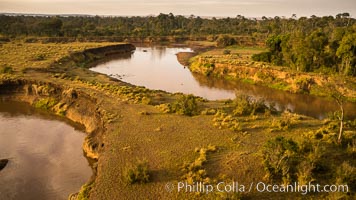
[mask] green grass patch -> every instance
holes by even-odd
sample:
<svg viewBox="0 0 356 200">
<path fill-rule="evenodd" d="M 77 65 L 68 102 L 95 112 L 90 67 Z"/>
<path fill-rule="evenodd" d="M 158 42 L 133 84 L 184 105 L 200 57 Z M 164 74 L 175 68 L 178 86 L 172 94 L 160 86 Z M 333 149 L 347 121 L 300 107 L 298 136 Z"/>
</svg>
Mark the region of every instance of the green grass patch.
<svg viewBox="0 0 356 200">
<path fill-rule="evenodd" d="M 247 78 L 240 80 L 244 83 L 253 84 L 255 84 L 254 80 Z"/>
<path fill-rule="evenodd" d="M 57 100 L 54 98 L 45 98 L 41 99 L 36 102 L 35 102 L 34 106 L 37 108 L 38 108 L 42 109 L 47 110 L 51 108 L 55 105 L 57 104 Z"/>
<path fill-rule="evenodd" d="M 231 45 L 233 46 L 229 46 L 225 48 L 232 50 L 247 51 L 265 51 L 268 49 L 256 46 L 245 46 L 235 45 Z"/>
<path fill-rule="evenodd" d="M 93 187 L 94 183 L 93 185 L 93 182 L 89 183 L 88 183 L 82 186 L 81 189 L 78 194 L 77 199 L 78 200 L 88 200 L 90 196 L 90 191 Z"/>
<path fill-rule="evenodd" d="M 281 90 L 286 91 L 290 89 L 290 86 L 287 84 L 283 82 L 277 82 L 279 83 L 275 83 L 269 86 L 271 88 Z"/>
</svg>

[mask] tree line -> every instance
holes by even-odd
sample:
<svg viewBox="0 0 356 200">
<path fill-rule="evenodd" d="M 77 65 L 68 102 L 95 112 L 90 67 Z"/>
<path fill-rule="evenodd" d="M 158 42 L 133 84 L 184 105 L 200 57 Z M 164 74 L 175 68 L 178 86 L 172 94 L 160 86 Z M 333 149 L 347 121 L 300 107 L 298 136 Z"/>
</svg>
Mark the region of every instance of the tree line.
<svg viewBox="0 0 356 200">
<path fill-rule="evenodd" d="M 0 15 L 0 34 L 7 36 L 39 36 L 56 37 L 60 36 L 69 37 L 102 36 L 134 36 L 138 37 L 161 36 L 204 36 L 220 34 L 247 35 L 258 37 L 265 37 L 271 34 L 275 35 L 295 32 L 310 33 L 318 28 L 328 32 L 332 29 L 339 27 L 350 27 L 354 25 L 356 20 L 347 13 L 339 14 L 335 17 L 331 16 L 318 17 L 316 16 L 296 18 L 295 14 L 289 18 L 276 17 L 272 18 L 262 17 L 261 19 L 249 18 L 239 15 L 233 18 L 203 18 L 192 15 L 188 17 L 180 15 L 166 14 L 161 13 L 157 16 L 131 17 L 69 16 L 14 16 Z"/>
<path fill-rule="evenodd" d="M 203 38 L 210 41 L 217 41 L 225 46 L 236 43 L 231 37 L 238 40 L 238 36 L 246 36 L 254 40 L 265 41 L 269 51 L 264 53 L 253 56 L 253 60 L 270 62 L 277 65 L 284 65 L 299 71 L 305 71 L 336 72 L 356 76 L 356 19 L 352 18 L 349 13 L 341 13 L 335 16 L 326 16 L 320 17 L 313 15 L 309 17 L 298 17 L 294 15 L 288 18 L 282 17 L 263 17 L 259 19 L 241 16 L 222 18 L 204 18 L 192 15 L 187 17 L 185 16 L 161 13 L 157 16 L 113 17 L 87 16 L 16 16 L 0 15 L 0 35 L 7 37 L 26 37 L 30 36 L 49 37 L 69 37 L 82 38 L 95 36 L 116 37 L 131 37 L 144 38 L 164 36 L 194 38 Z"/>
<path fill-rule="evenodd" d="M 266 41 L 266 45 L 270 51 L 251 56 L 253 60 L 274 63 L 272 64 L 287 66 L 295 70 L 306 72 L 336 73 L 353 76 L 356 76 L 356 25 L 353 26 L 337 27 L 326 29 L 316 28 L 309 33 L 305 33 L 300 31 L 295 31 L 288 33 L 269 36 Z"/>
</svg>

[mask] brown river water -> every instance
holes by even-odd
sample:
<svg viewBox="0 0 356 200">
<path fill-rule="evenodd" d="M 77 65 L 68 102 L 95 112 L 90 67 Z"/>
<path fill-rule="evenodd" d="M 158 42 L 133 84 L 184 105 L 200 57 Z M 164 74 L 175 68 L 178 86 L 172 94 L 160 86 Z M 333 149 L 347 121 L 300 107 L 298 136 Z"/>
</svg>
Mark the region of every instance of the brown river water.
<svg viewBox="0 0 356 200">
<path fill-rule="evenodd" d="M 92 172 L 87 159 L 83 156 L 82 145 L 84 140 L 85 134 L 78 125 L 65 121 L 58 117 L 36 110 L 27 104 L 12 102 L 0 102 L 0 159 L 9 158 L 7 166 L 0 173 L 0 199 L 3 200 L 63 200 L 68 198 L 69 194 L 79 191 L 81 186 L 90 178 Z"/>
<path fill-rule="evenodd" d="M 101 63 L 90 69 L 93 71 L 105 74 L 123 81 L 139 86 L 143 86 L 150 89 L 162 90 L 174 93 L 179 92 L 203 97 L 210 100 L 229 99 L 234 98 L 236 93 L 248 95 L 256 99 L 263 99 L 268 103 L 273 103 L 278 110 L 283 110 L 287 109 L 297 113 L 321 119 L 327 117 L 328 113 L 336 111 L 340 108 L 334 101 L 324 98 L 300 94 L 292 94 L 287 92 L 271 89 L 267 87 L 232 81 L 225 80 L 220 78 L 208 77 L 198 74 L 191 73 L 188 68 L 183 66 L 178 62 L 176 54 L 179 52 L 192 52 L 192 49 L 184 47 L 153 46 L 149 47 L 138 46 L 133 54 L 114 58 Z M 347 116 L 352 117 L 356 117 L 356 103 L 346 103 L 344 106 Z"/>
</svg>

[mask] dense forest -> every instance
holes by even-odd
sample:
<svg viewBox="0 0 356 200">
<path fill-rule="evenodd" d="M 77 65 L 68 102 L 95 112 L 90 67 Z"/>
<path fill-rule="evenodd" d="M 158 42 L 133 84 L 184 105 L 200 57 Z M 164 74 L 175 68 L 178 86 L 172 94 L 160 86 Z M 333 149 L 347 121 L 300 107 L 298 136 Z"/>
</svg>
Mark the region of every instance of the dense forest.
<svg viewBox="0 0 356 200">
<path fill-rule="evenodd" d="M 113 37 L 134 37 L 143 38 L 169 36 L 179 38 L 200 38 L 211 41 L 219 40 L 219 35 L 229 35 L 230 39 L 226 36 L 223 41 L 227 45 L 236 43 L 234 36 L 248 36 L 253 40 L 266 41 L 269 52 L 253 56 L 253 60 L 270 62 L 276 65 L 285 65 L 299 71 L 310 71 L 328 73 L 339 73 L 356 76 L 356 19 L 350 17 L 350 13 L 341 13 L 335 16 L 311 17 L 298 17 L 294 15 L 289 18 L 279 17 L 270 18 L 264 17 L 260 19 L 246 17 L 239 15 L 233 18 L 203 18 L 191 15 L 187 17 L 170 13 L 156 16 L 136 17 L 111 17 L 89 16 L 14 16 L 0 15 L 0 35 L 7 37 L 27 37 L 31 36 L 50 37 L 74 37 L 78 38 L 98 36 Z"/>
</svg>

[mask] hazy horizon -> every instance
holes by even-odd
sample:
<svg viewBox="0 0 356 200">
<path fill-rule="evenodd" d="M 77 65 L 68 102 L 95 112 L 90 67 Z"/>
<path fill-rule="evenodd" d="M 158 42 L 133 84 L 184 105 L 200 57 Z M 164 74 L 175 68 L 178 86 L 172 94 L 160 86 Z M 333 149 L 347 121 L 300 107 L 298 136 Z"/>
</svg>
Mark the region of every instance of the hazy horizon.
<svg viewBox="0 0 356 200">
<path fill-rule="evenodd" d="M 329 0 L 315 0 L 311 2 L 308 0 L 293 1 L 289 0 L 237 0 L 202 0 L 198 1 L 182 0 L 175 2 L 163 0 L 153 0 L 149 1 L 139 0 L 135 1 L 125 0 L 77 0 L 73 2 L 72 0 L 55 0 L 51 1 L 41 0 L 0 0 L 0 13 L 17 13 L 40 14 L 77 14 L 100 15 L 135 16 L 157 15 L 160 13 L 172 13 L 175 15 L 186 15 L 226 17 L 234 17 L 237 15 L 242 15 L 248 17 L 257 17 L 268 16 L 266 17 L 282 16 L 289 17 L 295 14 L 299 17 L 304 16 L 308 17 L 312 15 L 322 16 L 335 15 L 341 13 L 348 12 L 352 17 L 356 17 L 356 3 L 351 0 L 327 1 Z"/>
</svg>

